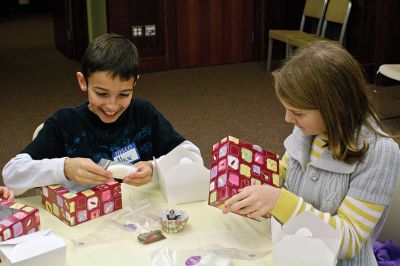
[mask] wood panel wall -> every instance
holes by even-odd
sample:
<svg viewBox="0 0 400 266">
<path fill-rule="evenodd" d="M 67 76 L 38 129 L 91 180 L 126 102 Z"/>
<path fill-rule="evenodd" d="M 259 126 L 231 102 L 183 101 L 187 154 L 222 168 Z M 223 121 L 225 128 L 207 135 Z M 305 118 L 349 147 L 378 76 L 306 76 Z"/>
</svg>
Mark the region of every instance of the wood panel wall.
<svg viewBox="0 0 400 266">
<path fill-rule="evenodd" d="M 238 62 L 249 61 L 253 60 L 254 52 L 253 42 L 254 20 L 254 10 L 253 1 L 243 0 L 178 0 L 176 7 L 177 29 L 177 44 L 178 68 Z"/>
<path fill-rule="evenodd" d="M 250 61 L 254 59 L 254 36 L 255 32 L 254 24 L 255 20 L 254 13 L 254 2 L 247 0 L 222 0 L 222 6 L 223 10 L 222 15 L 222 63 L 232 63 L 237 62 Z"/>
<path fill-rule="evenodd" d="M 144 72 L 164 70 L 170 68 L 169 66 L 175 62 L 171 57 L 174 53 L 171 49 L 171 42 L 175 37 L 175 32 L 167 31 L 166 28 L 171 28 L 174 23 L 173 6 L 176 0 L 148 0 L 144 1 L 138 0 L 109 0 L 106 2 L 107 8 L 108 31 L 126 36 L 138 47 L 141 60 L 141 71 Z M 156 25 L 156 36 L 144 36 L 145 25 Z M 143 35 L 138 37 L 132 35 L 132 26 L 142 26 Z"/>
<path fill-rule="evenodd" d="M 352 0 L 353 7 L 350 15 L 346 39 L 346 47 L 360 62 L 365 68 L 372 82 L 379 66 L 386 63 L 400 63 L 400 1 L 396 0 Z"/>
<path fill-rule="evenodd" d="M 141 59 L 142 71 L 150 71 L 237 62 L 250 61 L 254 59 L 254 18 L 254 0 L 149 0 L 145 1 L 135 0 L 107 0 L 108 31 L 124 35 L 130 38 L 137 45 Z M 157 37 L 132 37 L 131 26 L 155 24 L 157 28 Z"/>
<path fill-rule="evenodd" d="M 218 64 L 266 59 L 266 44 L 269 29 L 298 29 L 304 5 L 306 0 L 150 0 L 143 1 L 136 0 L 107 0 L 108 31 L 124 35 L 132 39 L 139 49 L 142 60 L 141 65 L 144 72 L 195 66 Z M 400 0 L 352 0 L 353 5 L 348 25 L 345 46 L 361 63 L 372 78 L 379 66 L 384 63 L 400 63 Z M 148 24 L 157 24 L 157 36 L 153 38 L 132 38 L 131 26 L 136 24 L 143 25 Z M 86 9 L 83 5 L 79 5 L 80 0 L 69 0 L 80 9 L 71 13 L 76 17 L 75 21 L 78 37 L 84 38 L 85 22 L 78 19 Z M 275 44 L 273 59 L 282 59 L 284 55 L 284 45 Z M 87 44 L 82 40 L 82 44 L 74 52 L 77 57 Z M 56 0 L 55 3 L 64 3 L 68 0 Z"/>
<path fill-rule="evenodd" d="M 221 45 L 222 41 L 222 30 L 221 26 L 222 14 L 221 0 L 177 0 L 176 6 L 177 40 L 176 45 L 177 43 L 178 66 L 181 67 L 216 64 L 219 62 L 222 55 Z"/>
</svg>

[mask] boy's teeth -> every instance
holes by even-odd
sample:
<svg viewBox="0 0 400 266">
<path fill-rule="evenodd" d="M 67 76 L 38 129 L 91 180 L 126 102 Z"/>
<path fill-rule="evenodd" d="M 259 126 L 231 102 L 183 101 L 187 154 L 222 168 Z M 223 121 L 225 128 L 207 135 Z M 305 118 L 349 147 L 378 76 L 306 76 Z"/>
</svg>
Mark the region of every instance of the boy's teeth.
<svg viewBox="0 0 400 266">
<path fill-rule="evenodd" d="M 108 115 L 110 115 L 110 116 L 115 114 L 115 112 L 104 112 Z"/>
</svg>

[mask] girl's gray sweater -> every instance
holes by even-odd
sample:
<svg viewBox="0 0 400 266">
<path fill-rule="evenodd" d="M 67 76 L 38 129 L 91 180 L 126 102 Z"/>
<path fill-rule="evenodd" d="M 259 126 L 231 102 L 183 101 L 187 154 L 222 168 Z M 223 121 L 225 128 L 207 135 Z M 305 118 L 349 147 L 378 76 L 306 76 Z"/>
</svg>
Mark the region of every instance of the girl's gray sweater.
<svg viewBox="0 0 400 266">
<path fill-rule="evenodd" d="M 290 191 L 303 198 L 305 202 L 309 203 L 322 212 L 328 212 L 332 215 L 336 215 L 339 207 L 346 196 L 373 203 L 386 207 L 382 216 L 374 229 L 362 247 L 359 254 L 350 259 L 340 259 L 337 265 L 357 265 L 361 266 L 378 265 L 373 252 L 372 245 L 379 234 L 386 219 L 397 177 L 400 173 L 400 156 L 399 145 L 391 138 L 380 136 L 363 125 L 358 138 L 360 146 L 366 138 L 369 143 L 369 150 L 361 161 L 353 164 L 349 164 L 333 159 L 328 148 L 319 159 L 309 164 L 309 153 L 313 137 L 304 135 L 300 129 L 295 127 L 292 134 L 285 140 L 284 145 L 289 156 L 289 161 L 287 167 L 287 178 L 284 186 Z"/>
</svg>

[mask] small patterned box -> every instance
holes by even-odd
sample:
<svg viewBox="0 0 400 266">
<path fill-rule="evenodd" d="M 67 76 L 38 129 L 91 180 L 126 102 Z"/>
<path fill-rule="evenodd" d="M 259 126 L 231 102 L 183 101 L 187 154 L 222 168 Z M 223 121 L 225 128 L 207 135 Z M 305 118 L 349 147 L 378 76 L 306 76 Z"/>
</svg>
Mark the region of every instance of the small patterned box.
<svg viewBox="0 0 400 266">
<path fill-rule="evenodd" d="M 39 212 L 37 208 L 31 207 L 24 204 L 18 203 L 10 200 L 0 199 L 0 211 L 1 215 L 0 228 L 0 241 L 4 241 L 13 238 L 35 232 L 39 230 L 40 225 L 40 221 Z"/>
<path fill-rule="evenodd" d="M 251 185 L 259 185 L 264 184 L 273 185 L 279 183 L 279 156 L 256 145 L 251 144 L 231 136 L 228 136 L 213 146 L 212 153 L 210 177 L 209 198 L 208 205 L 223 209 L 224 207 L 224 202 L 233 195 L 237 194 L 239 189 Z"/>
<path fill-rule="evenodd" d="M 42 187 L 42 204 L 46 210 L 52 213 L 66 224 L 73 226 L 112 212 L 122 208 L 121 185 L 117 181 L 112 181 L 105 184 L 99 185 L 89 189 L 76 193 L 65 188 L 60 185 L 53 185 Z"/>
</svg>

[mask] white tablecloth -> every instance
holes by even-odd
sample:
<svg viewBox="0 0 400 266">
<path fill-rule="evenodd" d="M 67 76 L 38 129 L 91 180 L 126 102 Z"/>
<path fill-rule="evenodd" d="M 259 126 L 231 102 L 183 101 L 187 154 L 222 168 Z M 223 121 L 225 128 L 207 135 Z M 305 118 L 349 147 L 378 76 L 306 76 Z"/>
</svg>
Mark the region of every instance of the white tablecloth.
<svg viewBox="0 0 400 266">
<path fill-rule="evenodd" d="M 240 250 L 248 250 L 256 252 L 267 252 L 264 257 L 254 260 L 247 260 L 233 259 L 233 265 L 272 265 L 272 252 L 270 226 L 270 220 L 259 222 L 233 214 L 223 214 L 221 210 L 208 206 L 206 201 L 176 205 L 166 204 L 157 185 L 152 184 L 140 187 L 134 187 L 122 183 L 123 209 L 73 227 L 69 227 L 52 214 L 43 209 L 40 196 L 36 196 L 17 199 L 17 201 L 40 209 L 41 229 L 51 228 L 54 233 L 64 238 L 67 245 L 67 252 L 66 265 L 147 265 L 151 265 L 151 258 L 150 253 L 166 246 L 175 250 L 188 250 L 215 245 L 227 248 L 236 248 Z M 174 208 L 187 212 L 189 219 L 183 232 L 172 234 L 163 233 L 168 239 L 145 245 L 137 241 L 135 233 L 111 228 L 109 222 L 115 220 L 128 210 L 127 206 L 132 206 L 147 198 L 155 211 Z M 88 239 L 96 233 L 102 236 L 104 243 L 91 244 L 81 247 L 74 245 L 72 241 L 79 238 Z M 110 234 L 110 239 L 107 239 L 107 234 Z"/>
</svg>

